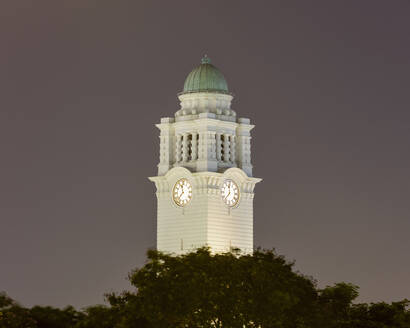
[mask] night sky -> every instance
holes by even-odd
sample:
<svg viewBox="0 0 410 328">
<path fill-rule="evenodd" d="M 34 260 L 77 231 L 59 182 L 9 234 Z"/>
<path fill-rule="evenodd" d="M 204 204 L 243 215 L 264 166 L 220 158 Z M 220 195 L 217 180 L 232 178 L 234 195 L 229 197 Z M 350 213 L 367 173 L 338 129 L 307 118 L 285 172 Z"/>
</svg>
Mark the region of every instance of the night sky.
<svg viewBox="0 0 410 328">
<path fill-rule="evenodd" d="M 397 301 L 410 295 L 410 1 L 388 1 L 289 1 L 175 1 L 1 0 L 0 8 L 0 288 L 27 307 L 36 304 L 62 306 L 69 304 L 79 307 L 103 302 L 103 293 L 128 289 L 127 272 L 144 264 L 146 250 L 155 246 L 156 214 L 155 187 L 146 177 L 156 175 L 159 150 L 159 132 L 154 125 L 162 117 L 171 116 L 179 109 L 176 94 L 181 91 L 185 78 L 206 53 L 224 74 L 235 97 L 232 107 L 239 117 L 248 117 L 255 126 L 252 142 L 254 176 L 264 178 L 255 191 L 255 245 L 276 250 L 295 262 L 298 270 L 317 279 L 320 287 L 346 280 L 361 287 L 359 301 Z"/>
</svg>

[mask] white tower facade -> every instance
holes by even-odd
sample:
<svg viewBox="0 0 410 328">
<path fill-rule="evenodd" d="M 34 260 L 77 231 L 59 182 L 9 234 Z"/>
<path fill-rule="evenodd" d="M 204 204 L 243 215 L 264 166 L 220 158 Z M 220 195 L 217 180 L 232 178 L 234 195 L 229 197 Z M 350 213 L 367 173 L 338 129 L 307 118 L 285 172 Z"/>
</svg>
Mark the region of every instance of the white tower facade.
<svg viewBox="0 0 410 328">
<path fill-rule="evenodd" d="M 157 191 L 157 249 L 166 253 L 181 254 L 208 245 L 213 252 L 226 252 L 235 247 L 246 253 L 253 252 L 253 201 L 255 184 L 262 180 L 252 177 L 251 150 L 251 131 L 254 127 L 247 118 L 237 118 L 231 107 L 233 96 L 229 93 L 225 79 L 218 69 L 211 65 L 209 58 L 205 56 L 201 64 L 188 75 L 184 85 L 184 91 L 178 95 L 181 107 L 173 117 L 162 118 L 160 123 L 156 125 L 160 131 L 160 160 L 158 166 L 158 176 L 148 178 L 155 183 Z"/>
</svg>

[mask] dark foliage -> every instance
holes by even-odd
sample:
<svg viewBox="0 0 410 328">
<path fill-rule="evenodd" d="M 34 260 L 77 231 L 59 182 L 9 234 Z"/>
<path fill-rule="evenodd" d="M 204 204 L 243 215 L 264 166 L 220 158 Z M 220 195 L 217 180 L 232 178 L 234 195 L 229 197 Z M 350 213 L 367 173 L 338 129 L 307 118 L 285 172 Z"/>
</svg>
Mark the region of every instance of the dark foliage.
<svg viewBox="0 0 410 328">
<path fill-rule="evenodd" d="M 202 248 L 194 252 L 180 256 L 172 256 L 155 251 L 148 251 L 148 261 L 143 267 L 132 272 L 129 278 L 136 291 L 105 295 L 109 305 L 95 305 L 78 312 L 72 306 L 61 309 L 37 306 L 30 309 L 22 307 L 4 293 L 0 293 L 0 328 L 141 328 L 218 327 L 231 328 L 254 327 L 281 328 L 410 328 L 410 318 L 409 301 L 405 300 L 391 303 L 353 304 L 358 294 L 358 287 L 347 283 L 340 283 L 319 290 L 312 279 L 294 271 L 293 264 L 269 250 L 265 251 L 257 250 L 251 255 L 241 255 L 237 252 L 213 255 L 208 249 Z"/>
</svg>

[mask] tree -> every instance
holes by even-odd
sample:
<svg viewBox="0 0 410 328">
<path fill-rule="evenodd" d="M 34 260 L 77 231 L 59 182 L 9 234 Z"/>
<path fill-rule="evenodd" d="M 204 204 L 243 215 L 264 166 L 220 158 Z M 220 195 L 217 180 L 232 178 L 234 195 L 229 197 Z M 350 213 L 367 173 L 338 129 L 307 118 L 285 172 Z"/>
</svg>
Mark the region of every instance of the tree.
<svg viewBox="0 0 410 328">
<path fill-rule="evenodd" d="M 350 312 L 350 320 L 346 326 L 350 328 L 410 328 L 410 310 L 406 310 L 410 304 L 410 300 L 404 300 L 399 302 L 393 302 L 390 304 L 383 302 L 367 304 L 356 304 L 351 307 Z"/>
<path fill-rule="evenodd" d="M 223 254 L 213 254 L 206 247 L 184 255 L 173 256 L 156 251 L 148 251 L 148 262 L 142 267 L 130 273 L 129 278 L 132 285 L 136 288 L 134 292 L 124 292 L 120 295 L 112 294 L 105 295 L 109 305 L 95 305 L 78 312 L 70 306 L 63 309 L 35 306 L 30 309 L 24 308 L 4 293 L 0 293 L 0 328 L 186 328 L 213 328 L 217 327 L 230 328 L 306 328 L 410 328 L 410 301 L 406 300 L 390 303 L 353 304 L 358 295 L 358 287 L 348 283 L 340 283 L 318 290 L 313 279 L 294 271 L 293 264 L 270 250 L 257 250 L 251 255 L 240 254 L 238 250 Z"/>
<path fill-rule="evenodd" d="M 83 313 L 84 314 L 82 318 L 76 325 L 71 327 L 80 328 L 110 328 L 115 327 L 116 323 L 118 319 L 115 314 L 116 314 L 114 310 L 110 307 L 102 305 L 94 305 L 96 306 L 91 306 L 85 309 Z"/>
<path fill-rule="evenodd" d="M 107 294 L 106 298 L 110 305 L 110 306 L 101 305 L 91 306 L 87 308 L 83 311 L 83 315 L 74 328 L 151 328 L 146 320 L 141 316 L 140 309 L 136 295 L 128 292 L 124 292 L 119 296 L 112 294 Z"/>
<path fill-rule="evenodd" d="M 68 306 L 61 310 L 61 309 L 56 308 L 48 306 L 35 306 L 30 309 L 30 314 L 37 324 L 37 328 L 72 328 L 78 322 L 82 321 L 84 314 L 75 310 L 72 306 Z"/>
<path fill-rule="evenodd" d="M 318 307 L 320 310 L 320 316 L 319 321 L 321 327 L 337 328 L 342 327 L 349 321 L 350 308 L 354 299 L 358 296 L 358 286 L 347 283 L 338 283 L 333 286 L 328 286 L 324 289 L 318 290 L 319 296 Z"/>
<path fill-rule="evenodd" d="M 179 256 L 172 256 L 155 251 L 148 251 L 148 263 L 142 268 L 130 273 L 130 281 L 137 289 L 136 297 L 140 305 L 139 310 L 141 316 L 146 318 L 154 327 L 293 327 L 313 327 L 317 294 L 314 281 L 292 270 L 293 264 L 288 262 L 281 256 L 276 255 L 273 251 L 255 251 L 253 255 L 241 255 L 237 253 L 229 253 L 212 255 L 208 249 L 202 248 L 194 252 Z"/>
<path fill-rule="evenodd" d="M 35 320 L 31 316 L 29 310 L 22 307 L 19 304 L 9 297 L 4 292 L 0 292 L 0 328 L 37 328 Z"/>
<path fill-rule="evenodd" d="M 153 326 L 149 324 L 148 320 L 142 315 L 141 306 L 141 299 L 134 293 L 127 292 L 123 292 L 120 296 L 113 294 L 107 294 L 106 297 L 107 300 L 110 304 L 112 309 L 115 311 L 117 319 L 114 328 L 152 328 Z"/>
</svg>

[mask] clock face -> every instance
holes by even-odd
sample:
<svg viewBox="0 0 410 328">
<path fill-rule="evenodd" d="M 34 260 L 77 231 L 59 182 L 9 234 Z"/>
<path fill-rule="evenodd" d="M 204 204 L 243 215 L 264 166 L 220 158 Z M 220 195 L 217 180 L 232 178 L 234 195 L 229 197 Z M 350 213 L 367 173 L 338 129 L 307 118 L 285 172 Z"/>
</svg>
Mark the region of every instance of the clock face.
<svg viewBox="0 0 410 328">
<path fill-rule="evenodd" d="M 221 189 L 222 200 L 223 200 L 225 204 L 231 207 L 235 206 L 238 203 L 239 199 L 239 189 L 237 185 L 231 180 L 226 180 L 223 185 Z"/>
<path fill-rule="evenodd" d="M 175 204 L 182 207 L 188 204 L 192 198 L 192 187 L 188 180 L 184 178 L 183 178 L 179 180 L 178 180 L 174 186 L 172 193 Z"/>
</svg>

